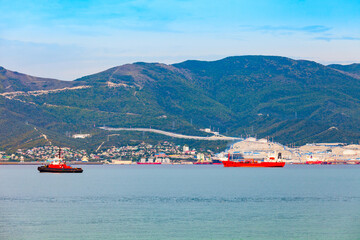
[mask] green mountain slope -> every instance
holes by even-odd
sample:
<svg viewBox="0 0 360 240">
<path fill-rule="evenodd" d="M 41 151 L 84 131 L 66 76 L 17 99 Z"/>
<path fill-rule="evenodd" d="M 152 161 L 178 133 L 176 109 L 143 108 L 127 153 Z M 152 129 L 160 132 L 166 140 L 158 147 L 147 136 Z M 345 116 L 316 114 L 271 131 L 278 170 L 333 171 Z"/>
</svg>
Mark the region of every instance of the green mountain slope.
<svg viewBox="0 0 360 240">
<path fill-rule="evenodd" d="M 68 83 L 56 80 L 53 85 L 49 84 L 46 89 L 53 89 L 62 86 L 87 86 L 86 88 L 52 92 L 45 94 L 25 94 L 11 97 L 0 96 L 1 127 L 0 131 L 4 133 L 0 139 L 0 146 L 7 148 L 15 148 L 17 144 L 23 146 L 43 144 L 44 139 L 35 128 L 50 137 L 52 142 L 77 147 L 89 147 L 93 149 L 103 141 L 108 133 L 98 129 L 97 126 L 128 127 L 149 127 L 186 134 L 205 135 L 199 128 L 210 127 L 230 136 L 256 135 L 260 137 L 271 137 L 283 143 L 295 142 L 300 143 L 319 141 L 324 142 L 328 141 L 357 142 L 360 136 L 360 80 L 331 67 L 322 65 L 315 62 L 268 56 L 242 56 L 227 58 L 213 62 L 191 61 L 170 65 L 155 63 L 135 63 L 112 68 L 102 72 L 84 77 Z M 69 137 L 70 133 L 81 132 L 93 133 L 93 137 L 85 140 L 76 140 Z M 135 139 L 140 140 L 145 137 L 138 133 L 125 133 L 121 143 Z M 26 86 L 32 86 L 33 79 L 23 78 L 19 88 L 11 87 L 12 90 L 19 89 L 26 92 Z M 10 78 L 1 77 L 1 84 L 6 85 Z M 44 85 L 35 84 L 37 89 L 45 88 Z M 160 137 L 151 135 L 152 140 Z M 7 145 L 6 139 L 12 139 Z M 23 130 L 17 132 L 15 128 Z"/>
<path fill-rule="evenodd" d="M 82 78 L 76 81 L 82 81 L 89 85 L 94 86 L 90 89 L 85 89 L 81 91 L 73 91 L 70 93 L 62 93 L 42 96 L 34 100 L 41 105 L 45 102 L 59 106 L 69 106 L 76 108 L 84 109 L 102 114 L 111 115 L 106 121 L 100 117 L 94 117 L 95 124 L 103 124 L 112 126 L 137 127 L 151 127 L 169 130 L 176 130 L 185 133 L 189 133 L 196 129 L 191 123 L 204 127 L 216 123 L 230 122 L 234 120 L 233 114 L 224 106 L 205 94 L 202 90 L 195 87 L 186 77 L 182 72 L 175 68 L 164 64 L 134 63 L 136 64 L 117 67 L 100 73 Z"/>
<path fill-rule="evenodd" d="M 360 131 L 358 123 L 359 117 L 360 82 L 356 79 L 333 69 L 311 61 L 295 60 L 283 57 L 261 56 L 243 56 L 241 57 L 231 57 L 212 62 L 194 61 L 188 61 L 173 65 L 192 74 L 192 81 L 198 86 L 207 90 L 210 95 L 216 100 L 229 108 L 239 116 L 238 124 L 232 126 L 233 131 L 238 132 L 249 133 L 249 126 L 262 136 L 272 135 L 282 142 L 290 139 L 298 141 L 302 140 L 310 141 L 312 136 L 334 125 L 343 131 Z M 304 125 L 295 123 L 304 121 L 317 127 L 296 137 L 303 129 Z"/>
</svg>

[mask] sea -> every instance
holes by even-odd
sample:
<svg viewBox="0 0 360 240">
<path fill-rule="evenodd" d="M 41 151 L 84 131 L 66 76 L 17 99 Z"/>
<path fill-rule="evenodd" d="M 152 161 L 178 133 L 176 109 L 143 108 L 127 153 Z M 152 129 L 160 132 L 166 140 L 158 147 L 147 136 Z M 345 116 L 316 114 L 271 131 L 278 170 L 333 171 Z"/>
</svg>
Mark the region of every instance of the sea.
<svg viewBox="0 0 360 240">
<path fill-rule="evenodd" d="M 65 174 L 39 173 L 36 166 L 4 166 L 0 167 L 0 240 L 33 240 L 94 239 L 98 240 L 117 239 L 275 239 L 352 239 L 360 239 L 360 165 L 317 166 L 297 165 L 287 165 L 283 168 L 225 168 L 221 166 L 211 165 L 122 165 L 81 166 L 85 171 L 80 174 L 69 173 Z"/>
</svg>

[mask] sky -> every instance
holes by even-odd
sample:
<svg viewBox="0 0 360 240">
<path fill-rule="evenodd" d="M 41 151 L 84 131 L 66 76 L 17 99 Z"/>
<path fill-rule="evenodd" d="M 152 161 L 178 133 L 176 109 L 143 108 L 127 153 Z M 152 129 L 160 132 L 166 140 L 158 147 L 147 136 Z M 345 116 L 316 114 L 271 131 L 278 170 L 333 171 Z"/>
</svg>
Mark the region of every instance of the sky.
<svg viewBox="0 0 360 240">
<path fill-rule="evenodd" d="M 315 61 L 324 64 L 336 63 L 345 64 L 360 62 L 360 0 L 223 0 L 219 1 L 205 0 L 73 0 L 66 1 L 44 0 L 18 1 L 14 0 L 0 0 L 0 66 L 16 71 L 40 77 L 47 77 L 65 80 L 71 80 L 124 64 L 142 61 L 147 62 L 160 62 L 170 64 L 192 59 L 213 61 L 229 56 L 248 55 L 274 55 Z"/>
</svg>

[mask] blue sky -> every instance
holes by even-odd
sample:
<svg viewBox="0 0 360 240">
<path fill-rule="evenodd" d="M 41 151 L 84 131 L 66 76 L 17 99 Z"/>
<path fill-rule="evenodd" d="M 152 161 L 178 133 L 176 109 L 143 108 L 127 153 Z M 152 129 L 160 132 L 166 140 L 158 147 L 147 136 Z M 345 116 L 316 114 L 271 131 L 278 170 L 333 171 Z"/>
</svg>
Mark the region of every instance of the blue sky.
<svg viewBox="0 0 360 240">
<path fill-rule="evenodd" d="M 224 0 L 220 1 L 202 0 L 170 0 L 86 1 L 54 1 L 34 0 L 30 1 L 0 0 L 0 66 L 32 75 L 70 80 L 115 66 L 138 61 L 172 63 L 183 61 L 188 59 L 213 60 L 236 55 L 279 55 L 299 59 L 313 60 L 324 64 L 360 62 L 360 1 L 308 0 Z"/>
</svg>

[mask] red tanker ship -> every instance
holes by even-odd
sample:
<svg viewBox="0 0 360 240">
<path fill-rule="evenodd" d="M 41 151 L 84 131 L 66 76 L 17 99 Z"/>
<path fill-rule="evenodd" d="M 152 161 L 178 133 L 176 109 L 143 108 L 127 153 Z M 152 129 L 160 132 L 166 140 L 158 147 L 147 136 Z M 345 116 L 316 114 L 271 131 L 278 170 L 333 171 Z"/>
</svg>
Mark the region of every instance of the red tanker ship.
<svg viewBox="0 0 360 240">
<path fill-rule="evenodd" d="M 246 159 L 242 158 L 242 155 L 238 154 L 230 154 L 229 152 L 228 156 L 228 160 L 226 161 L 222 161 L 224 167 L 284 167 L 285 163 L 284 161 L 281 161 L 281 154 L 280 152 L 276 160 L 274 157 L 270 157 L 267 161 L 262 161 L 251 159 Z"/>
</svg>

